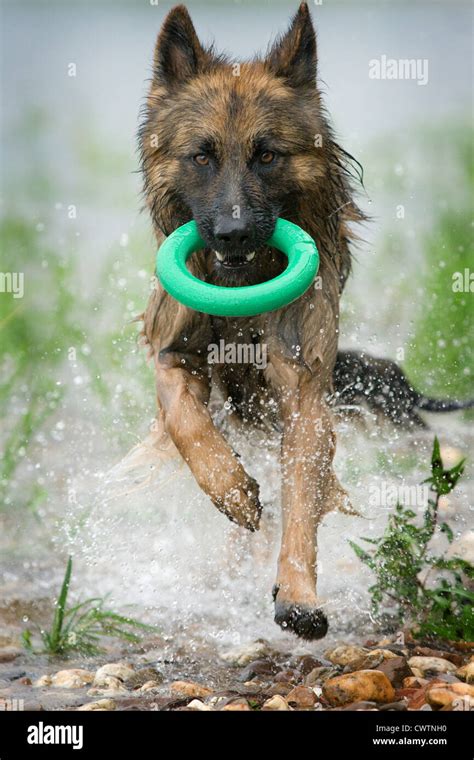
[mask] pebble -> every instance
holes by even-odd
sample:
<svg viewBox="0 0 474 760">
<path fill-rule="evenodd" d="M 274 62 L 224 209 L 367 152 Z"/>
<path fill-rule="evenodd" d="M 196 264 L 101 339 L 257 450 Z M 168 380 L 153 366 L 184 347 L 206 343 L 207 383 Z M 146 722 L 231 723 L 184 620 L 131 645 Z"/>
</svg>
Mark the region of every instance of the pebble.
<svg viewBox="0 0 474 760">
<path fill-rule="evenodd" d="M 320 659 L 315 658 L 311 655 L 305 655 L 297 659 L 296 668 L 302 676 L 306 676 L 316 668 L 322 666 L 323 664 Z"/>
<path fill-rule="evenodd" d="M 135 669 L 126 663 L 108 663 L 98 669 L 96 672 L 93 685 L 99 687 L 103 685 L 107 687 L 107 678 L 112 677 L 118 679 L 122 682 L 124 682 L 128 679 L 132 678 L 135 674 Z"/>
<path fill-rule="evenodd" d="M 289 669 L 287 670 L 279 671 L 273 679 L 275 683 L 290 683 L 298 680 L 301 678 L 301 674 L 294 670 Z"/>
<path fill-rule="evenodd" d="M 373 655 L 382 656 L 385 660 L 389 659 L 393 659 L 399 655 L 390 649 L 382 648 L 376 648 L 378 649 L 373 649 L 369 654 L 369 656 Z"/>
<path fill-rule="evenodd" d="M 111 711 L 116 709 L 116 703 L 111 699 L 102 699 L 97 701 L 88 703 L 81 706 L 77 708 L 77 711 Z"/>
<path fill-rule="evenodd" d="M 407 661 L 414 675 L 422 674 L 421 676 L 432 673 L 433 674 L 455 672 L 457 668 L 452 662 L 443 658 L 426 656 L 413 656 Z"/>
<path fill-rule="evenodd" d="M 426 700 L 431 706 L 436 707 L 452 706 L 457 699 L 459 705 L 458 709 L 462 709 L 463 700 L 459 698 L 467 697 L 474 700 L 474 686 L 462 683 L 450 684 L 443 685 L 437 684 L 426 689 Z"/>
<path fill-rule="evenodd" d="M 340 645 L 334 649 L 326 651 L 324 656 L 332 663 L 344 667 L 360 661 L 369 655 L 370 650 L 359 646 L 351 645 Z"/>
<path fill-rule="evenodd" d="M 52 675 L 44 675 L 33 684 L 36 687 L 50 686 L 58 688 L 81 688 L 92 683 L 94 679 L 94 674 L 89 671 L 81 669 L 71 669 L 67 670 L 62 670 Z"/>
<path fill-rule="evenodd" d="M 262 707 L 262 711 L 290 711 L 291 709 L 287 701 L 280 695 L 275 695 L 264 702 Z"/>
<path fill-rule="evenodd" d="M 269 682 L 266 680 L 262 680 L 262 678 L 256 677 L 255 676 L 252 680 L 244 682 L 243 685 L 245 687 L 251 689 L 253 688 L 258 690 L 263 688 L 267 686 Z"/>
<path fill-rule="evenodd" d="M 257 641 L 221 654 L 221 658 L 225 661 L 236 666 L 244 666 L 249 664 L 253 661 L 266 655 L 270 654 L 270 649 L 267 641 L 261 640 Z"/>
<path fill-rule="evenodd" d="M 427 647 L 423 647 L 417 646 L 412 650 L 412 656 L 436 657 L 447 660 L 459 667 L 463 664 L 463 657 L 459 654 L 431 648 Z"/>
<path fill-rule="evenodd" d="M 402 688 L 421 688 L 429 683 L 428 679 L 426 679 L 414 676 L 409 676 L 404 678 L 402 684 Z"/>
<path fill-rule="evenodd" d="M 376 669 L 385 674 L 395 688 L 401 687 L 404 679 L 411 676 L 411 670 L 405 657 L 401 657 L 393 656 L 392 658 L 386 659 L 378 665 Z"/>
<path fill-rule="evenodd" d="M 400 645 L 392 644 L 387 644 L 381 649 L 385 652 L 389 652 L 397 656 L 404 656 L 408 657 L 409 649 L 405 648 Z M 376 648 L 380 650 L 380 645 Z"/>
<path fill-rule="evenodd" d="M 19 678 L 14 680 L 11 685 L 30 686 L 32 685 L 32 682 L 30 678 L 26 676 L 23 676 Z"/>
<path fill-rule="evenodd" d="M 344 674 L 328 680 L 323 684 L 323 696 L 332 706 L 341 706 L 350 702 L 360 701 L 391 702 L 395 701 L 395 693 L 394 688 L 385 674 L 377 670 L 362 670 L 349 674 Z"/>
<path fill-rule="evenodd" d="M 378 668 L 380 664 L 386 661 L 398 657 L 391 650 L 377 648 L 371 651 L 358 657 L 356 657 L 345 666 L 342 673 L 349 673 L 356 670 L 373 669 Z"/>
<path fill-rule="evenodd" d="M 125 690 L 125 688 L 122 680 L 114 676 L 103 673 L 100 675 L 96 674 L 93 683 L 93 689 L 105 689 L 119 692 Z"/>
<path fill-rule="evenodd" d="M 255 660 L 247 665 L 239 676 L 239 681 L 246 682 L 259 675 L 266 675 L 273 676 L 278 670 L 278 665 L 269 659 L 258 659 L 260 660 Z"/>
<path fill-rule="evenodd" d="M 353 702 L 342 707 L 334 708 L 335 710 L 350 711 L 348 710 L 361 711 L 371 711 L 375 710 L 378 711 L 377 704 L 372 701 L 359 701 L 357 702 Z"/>
<path fill-rule="evenodd" d="M 293 688 L 291 684 L 282 682 L 278 682 L 273 684 L 265 689 L 265 693 L 272 695 L 280 695 L 286 697 L 290 693 Z"/>
<path fill-rule="evenodd" d="M 396 702 L 380 705 L 379 708 L 380 711 L 407 711 L 407 700 L 401 700 Z"/>
<path fill-rule="evenodd" d="M 304 682 L 307 686 L 311 687 L 322 684 L 327 680 L 334 677 L 338 675 L 340 671 L 334 668 L 322 667 L 317 667 L 312 670 L 306 677 Z"/>
<path fill-rule="evenodd" d="M 446 683 L 459 683 L 460 681 L 456 676 L 455 674 L 451 673 L 440 673 L 436 675 L 436 679 L 437 679 Z"/>
<path fill-rule="evenodd" d="M 368 653 L 355 658 L 345 665 L 343 669 L 343 673 L 349 673 L 353 672 L 357 670 L 366 669 L 370 669 L 374 668 L 383 661 L 383 655 L 377 655 L 373 656 L 372 653 Z"/>
<path fill-rule="evenodd" d="M 375 643 L 379 646 L 385 647 L 390 645 L 394 643 L 393 642 L 392 638 L 388 637 L 384 637 L 384 638 Z M 365 643 L 367 646 L 371 646 L 373 644 L 369 641 Z"/>
<path fill-rule="evenodd" d="M 5 647 L 0 650 L 0 663 L 6 663 L 11 662 L 17 658 L 22 652 L 20 649 L 12 647 Z"/>
<path fill-rule="evenodd" d="M 175 694 L 195 698 L 203 698 L 212 694 L 212 690 L 199 684 L 193 682 L 179 681 L 175 681 L 170 684 L 171 691 Z"/>
<path fill-rule="evenodd" d="M 408 708 L 412 710 L 419 710 L 426 702 L 426 687 L 421 688 L 405 688 L 397 689 L 396 696 L 398 700 L 406 699 Z"/>
<path fill-rule="evenodd" d="M 50 686 L 52 682 L 52 678 L 51 676 L 46 674 L 42 676 L 33 683 L 33 687 L 36 688 L 44 687 L 46 686 Z"/>
<path fill-rule="evenodd" d="M 294 705 L 299 708 L 308 708 L 313 707 L 317 700 L 316 696 L 312 689 L 306 686 L 299 685 L 293 688 L 286 697 L 286 700 L 289 704 Z"/>
<path fill-rule="evenodd" d="M 187 706 L 188 709 L 196 711 L 212 711 L 212 706 L 208 705 L 197 699 L 193 699 Z"/>
<path fill-rule="evenodd" d="M 221 708 L 221 711 L 250 711 L 251 709 L 248 703 L 244 700 L 237 702 L 232 702 L 225 705 Z"/>
<path fill-rule="evenodd" d="M 456 670 L 455 675 L 460 679 L 468 684 L 474 684 L 474 662 L 470 662 L 465 665 L 461 667 Z"/>
<path fill-rule="evenodd" d="M 99 696 L 103 698 L 107 697 L 116 698 L 123 697 L 126 690 L 122 684 L 120 687 L 114 688 L 115 687 L 107 688 L 92 688 L 87 691 L 87 696 Z"/>
<path fill-rule="evenodd" d="M 150 667 L 146 667 L 133 673 L 133 675 L 125 679 L 124 683 L 127 688 L 132 690 L 141 687 L 151 681 L 157 683 L 161 683 L 165 680 L 163 674 L 154 668 Z"/>
<path fill-rule="evenodd" d="M 160 686 L 160 682 L 151 680 L 146 682 L 139 688 L 140 693 L 141 692 L 148 692 L 157 690 Z"/>
</svg>

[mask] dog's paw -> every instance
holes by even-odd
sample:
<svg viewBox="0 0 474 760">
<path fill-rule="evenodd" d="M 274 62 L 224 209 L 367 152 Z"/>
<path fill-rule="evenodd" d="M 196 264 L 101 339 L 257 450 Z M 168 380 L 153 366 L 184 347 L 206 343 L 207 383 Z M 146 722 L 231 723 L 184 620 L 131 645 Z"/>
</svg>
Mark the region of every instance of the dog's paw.
<svg viewBox="0 0 474 760">
<path fill-rule="evenodd" d="M 253 532 L 258 530 L 262 511 L 262 507 L 259 498 L 259 490 L 258 485 L 254 479 L 248 477 L 244 484 L 236 486 L 228 491 L 223 497 L 215 500 L 216 506 L 233 522 Z"/>
<path fill-rule="evenodd" d="M 293 632 L 299 637 L 308 640 L 315 640 L 323 638 L 326 634 L 328 629 L 328 622 L 326 617 L 320 608 L 312 608 L 308 606 L 287 601 L 277 601 L 276 597 L 278 590 L 274 588 L 273 593 L 275 601 L 275 615 L 274 620 L 283 630 Z"/>
</svg>

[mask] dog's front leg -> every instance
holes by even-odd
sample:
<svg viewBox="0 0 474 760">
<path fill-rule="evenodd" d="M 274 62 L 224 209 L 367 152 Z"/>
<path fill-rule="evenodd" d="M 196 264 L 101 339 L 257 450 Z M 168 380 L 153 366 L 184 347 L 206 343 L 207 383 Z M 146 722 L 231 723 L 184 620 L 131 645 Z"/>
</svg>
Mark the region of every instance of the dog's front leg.
<svg viewBox="0 0 474 760">
<path fill-rule="evenodd" d="M 258 528 L 261 512 L 257 482 L 247 474 L 232 449 L 214 425 L 207 408 L 210 392 L 209 379 L 201 374 L 193 375 L 184 368 L 164 367 L 157 358 L 155 364 L 158 402 L 163 416 L 165 429 L 189 467 L 200 487 L 211 499 L 217 508 L 231 520 L 252 531 Z"/>
<path fill-rule="evenodd" d="M 330 414 L 321 395 L 320 387 L 310 381 L 286 395 L 282 403 L 283 432 L 282 447 L 282 541 L 278 564 L 278 574 L 274 589 L 275 609 L 275 621 L 285 629 L 291 630 L 301 637 L 309 639 L 319 639 L 327 633 L 327 621 L 323 612 L 319 609 L 316 591 L 317 533 L 318 524 L 329 506 L 327 500 L 337 481 L 332 470 L 332 461 L 335 449 L 335 437 L 333 433 Z"/>
</svg>

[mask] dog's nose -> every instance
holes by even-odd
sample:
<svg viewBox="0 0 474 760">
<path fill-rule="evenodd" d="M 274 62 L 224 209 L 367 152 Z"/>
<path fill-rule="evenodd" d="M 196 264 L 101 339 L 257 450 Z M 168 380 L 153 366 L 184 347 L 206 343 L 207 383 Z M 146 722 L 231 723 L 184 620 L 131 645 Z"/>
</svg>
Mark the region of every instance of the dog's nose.
<svg viewBox="0 0 474 760">
<path fill-rule="evenodd" d="M 216 222 L 214 230 L 215 239 L 221 243 L 229 247 L 240 247 L 245 246 L 250 242 L 252 235 L 252 227 L 248 220 L 242 218 L 238 219 L 223 217 Z"/>
</svg>

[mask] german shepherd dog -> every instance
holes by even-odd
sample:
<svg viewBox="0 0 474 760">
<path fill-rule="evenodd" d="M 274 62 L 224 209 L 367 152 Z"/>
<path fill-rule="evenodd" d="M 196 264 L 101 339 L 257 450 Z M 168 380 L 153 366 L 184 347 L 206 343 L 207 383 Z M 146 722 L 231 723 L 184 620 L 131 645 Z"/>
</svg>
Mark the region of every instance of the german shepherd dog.
<svg viewBox="0 0 474 760">
<path fill-rule="evenodd" d="M 399 393 L 393 396 L 389 414 L 396 420 L 415 418 L 420 398 L 391 362 L 380 366 L 367 355 L 337 354 L 340 297 L 351 268 L 352 225 L 365 219 L 354 201 L 350 157 L 335 141 L 323 107 L 316 80 L 317 62 L 316 38 L 307 4 L 302 2 L 286 33 L 273 44 L 266 57 L 238 64 L 201 45 L 185 6 L 174 7 L 164 21 L 155 49 L 152 80 L 139 137 L 145 196 L 158 242 L 184 223 L 194 218 L 207 248 L 193 255 L 189 268 L 197 278 L 222 286 L 252 285 L 273 278 L 285 269 L 286 258 L 267 244 L 279 216 L 296 223 L 315 239 L 320 255 L 319 288 L 310 287 L 297 301 L 281 309 L 249 318 L 219 318 L 194 311 L 179 304 L 156 283 L 143 317 L 143 335 L 154 361 L 160 437 L 180 452 L 202 490 L 229 519 L 253 532 L 258 529 L 261 513 L 258 484 L 243 468 L 238 455 L 213 423 L 208 404 L 213 386 L 232 401 L 234 413 L 244 425 L 272 426 L 281 431 L 282 537 L 274 595 L 276 623 L 306 640 L 325 636 L 328 624 L 316 594 L 316 533 L 324 513 L 337 508 L 351 512 L 348 498 L 332 467 L 336 443 L 328 395 L 353 403 L 364 384 L 384 386 L 385 375 L 397 381 Z M 208 364 L 208 347 L 223 340 L 227 344 L 264 345 L 267 359 L 264 369 L 249 363 Z M 396 398 L 404 401 L 398 414 Z"/>
</svg>

